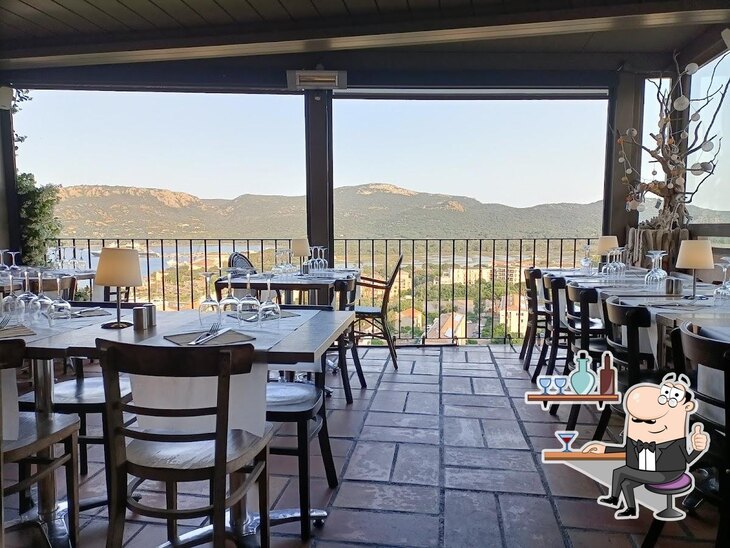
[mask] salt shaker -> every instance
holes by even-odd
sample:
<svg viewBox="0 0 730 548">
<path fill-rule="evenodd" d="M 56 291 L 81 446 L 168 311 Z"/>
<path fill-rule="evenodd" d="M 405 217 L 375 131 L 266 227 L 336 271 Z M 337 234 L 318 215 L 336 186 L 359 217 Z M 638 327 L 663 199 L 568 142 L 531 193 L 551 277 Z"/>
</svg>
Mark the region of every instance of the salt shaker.
<svg viewBox="0 0 730 548">
<path fill-rule="evenodd" d="M 147 320 L 147 327 L 150 328 L 156 326 L 156 305 L 149 303 L 143 305 L 146 314 Z"/>
<path fill-rule="evenodd" d="M 133 311 L 133 329 L 136 331 L 145 331 L 148 327 L 148 321 L 147 313 L 144 307 L 140 306 L 141 307 L 134 307 L 132 313 Z"/>
</svg>

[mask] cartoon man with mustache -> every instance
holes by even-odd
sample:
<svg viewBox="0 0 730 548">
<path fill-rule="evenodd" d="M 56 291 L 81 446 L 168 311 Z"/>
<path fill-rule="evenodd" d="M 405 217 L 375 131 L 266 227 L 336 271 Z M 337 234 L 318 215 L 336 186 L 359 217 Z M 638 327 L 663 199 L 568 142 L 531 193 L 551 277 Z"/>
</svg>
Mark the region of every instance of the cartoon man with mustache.
<svg viewBox="0 0 730 548">
<path fill-rule="evenodd" d="M 622 446 L 610 445 L 599 442 L 590 442 L 581 449 L 585 453 L 609 453 L 626 452 L 626 464 L 613 471 L 611 490 L 608 495 L 597 498 L 598 504 L 619 509 L 619 495 L 623 495 L 625 507 L 615 513 L 616 519 L 634 519 L 639 516 L 633 491 L 640 485 L 666 483 L 678 479 L 709 447 L 709 437 L 700 423 L 695 424 L 692 433 L 688 437 L 689 416 L 698 409 L 689 386 L 689 379 L 684 375 L 670 373 L 663 378 L 661 385 L 643 383 L 631 387 L 624 396 L 624 407 L 626 414 L 624 433 L 626 442 Z M 688 451 L 688 438 L 692 452 Z"/>
</svg>

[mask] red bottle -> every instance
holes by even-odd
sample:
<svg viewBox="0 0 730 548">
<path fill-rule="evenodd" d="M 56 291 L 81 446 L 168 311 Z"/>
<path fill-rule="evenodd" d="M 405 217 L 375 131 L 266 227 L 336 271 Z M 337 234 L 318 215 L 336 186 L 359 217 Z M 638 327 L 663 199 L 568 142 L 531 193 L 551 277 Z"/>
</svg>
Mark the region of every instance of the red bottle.
<svg viewBox="0 0 730 548">
<path fill-rule="evenodd" d="M 602 395 L 612 395 L 616 393 L 617 371 L 612 363 L 612 356 L 608 353 L 603 353 L 603 366 L 600 370 L 599 375 L 599 393 Z"/>
</svg>

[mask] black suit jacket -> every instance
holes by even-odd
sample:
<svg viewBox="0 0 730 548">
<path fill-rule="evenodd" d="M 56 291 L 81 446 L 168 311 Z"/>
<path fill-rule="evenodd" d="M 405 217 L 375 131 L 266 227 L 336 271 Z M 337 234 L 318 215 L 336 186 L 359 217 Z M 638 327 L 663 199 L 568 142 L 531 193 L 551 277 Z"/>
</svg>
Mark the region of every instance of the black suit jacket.
<svg viewBox="0 0 730 548">
<path fill-rule="evenodd" d="M 700 451 L 687 452 L 687 441 L 685 437 L 675 440 L 656 445 L 655 458 L 656 471 L 665 472 L 682 472 L 686 471 L 688 465 L 695 461 L 701 455 Z M 617 447 L 606 447 L 606 453 L 626 452 L 626 466 L 639 470 L 639 457 L 636 440 L 628 438 L 625 446 Z"/>
</svg>

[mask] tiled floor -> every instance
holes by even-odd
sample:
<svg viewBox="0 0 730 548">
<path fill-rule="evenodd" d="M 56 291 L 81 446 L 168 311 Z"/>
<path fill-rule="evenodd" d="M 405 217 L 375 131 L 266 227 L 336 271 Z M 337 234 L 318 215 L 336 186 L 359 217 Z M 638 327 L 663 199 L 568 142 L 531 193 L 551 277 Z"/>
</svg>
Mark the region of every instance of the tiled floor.
<svg viewBox="0 0 730 548">
<path fill-rule="evenodd" d="M 405 547 L 564 547 L 639 547 L 652 517 L 645 509 L 637 521 L 615 521 L 610 510 L 594 503 L 601 490 L 595 483 L 561 465 L 541 465 L 539 451 L 558 446 L 552 432 L 565 422 L 566 408 L 553 418 L 539 407 L 524 404 L 523 391 L 533 386 L 511 348 L 496 345 L 490 348 L 432 348 L 399 350 L 400 368 L 396 373 L 382 348 L 372 348 L 362 355 L 369 389 L 355 391 L 355 403 L 347 407 L 336 377 L 328 376 L 328 382 L 336 391 L 329 401 L 329 428 L 341 483 L 336 490 L 328 490 L 316 443 L 312 450 L 312 505 L 331 510 L 324 528 L 314 530 L 314 539 L 306 546 L 298 540 L 298 523 L 274 528 L 274 547 L 398 546 Z M 696 516 L 666 526 L 658 546 L 712 546 L 718 513 L 705 503 Z M 296 466 L 293 457 L 272 457 L 271 486 L 274 508 L 297 506 Z M 166 540 L 164 525 L 129 515 L 126 530 L 126 546 L 146 548 Z M 107 524 L 105 509 L 82 514 L 81 546 L 103 546 Z M 100 451 L 93 451 L 92 475 L 83 480 L 82 496 L 104 493 Z M 598 415 L 584 408 L 579 419 L 580 442 L 591 437 Z M 199 485 L 181 486 L 180 506 L 197 503 L 205 496 Z M 142 502 L 161 503 L 165 498 L 153 484 Z M 30 546 L 28 538 L 16 539 L 10 545 Z M 611 431 L 614 436 L 622 427 L 617 419 Z M 17 503 L 10 497 L 5 503 L 12 508 Z"/>
</svg>

